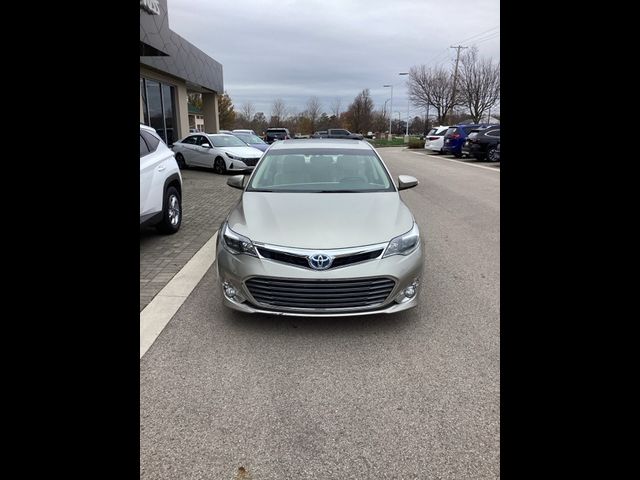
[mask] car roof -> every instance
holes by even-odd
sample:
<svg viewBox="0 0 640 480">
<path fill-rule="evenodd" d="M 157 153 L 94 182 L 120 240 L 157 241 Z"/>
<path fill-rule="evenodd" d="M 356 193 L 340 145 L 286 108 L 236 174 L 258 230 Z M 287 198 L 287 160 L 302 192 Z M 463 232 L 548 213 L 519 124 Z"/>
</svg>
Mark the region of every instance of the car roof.
<svg viewBox="0 0 640 480">
<path fill-rule="evenodd" d="M 295 139 L 280 141 L 271 144 L 270 151 L 278 150 L 297 149 L 305 148 L 314 149 L 342 149 L 365 150 L 369 151 L 374 149 L 373 148 L 370 143 L 362 140 L 332 139 Z"/>
<path fill-rule="evenodd" d="M 141 123 L 140 126 L 140 128 L 154 133 L 157 131 L 155 129 L 147 125 Z"/>
</svg>

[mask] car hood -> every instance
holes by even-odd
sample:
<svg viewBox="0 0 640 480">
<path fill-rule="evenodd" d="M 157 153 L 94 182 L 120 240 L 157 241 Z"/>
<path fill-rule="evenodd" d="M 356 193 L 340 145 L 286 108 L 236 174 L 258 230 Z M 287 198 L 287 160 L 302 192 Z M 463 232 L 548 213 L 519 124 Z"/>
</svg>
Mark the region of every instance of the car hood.
<svg viewBox="0 0 640 480">
<path fill-rule="evenodd" d="M 257 158 L 261 157 L 263 152 L 253 147 L 245 146 L 247 147 L 220 147 L 219 149 L 230 154 L 244 158 Z"/>
<path fill-rule="evenodd" d="M 320 249 L 346 248 L 386 242 L 410 230 L 413 225 L 413 216 L 396 192 L 354 193 L 300 193 L 244 192 L 240 202 L 232 211 L 228 219 L 230 228 L 256 242 L 297 248 Z"/>
<path fill-rule="evenodd" d="M 258 143 L 256 144 L 251 144 L 252 148 L 255 148 L 261 150 L 262 152 L 266 151 L 267 148 L 269 148 L 269 145 L 265 143 Z"/>
</svg>

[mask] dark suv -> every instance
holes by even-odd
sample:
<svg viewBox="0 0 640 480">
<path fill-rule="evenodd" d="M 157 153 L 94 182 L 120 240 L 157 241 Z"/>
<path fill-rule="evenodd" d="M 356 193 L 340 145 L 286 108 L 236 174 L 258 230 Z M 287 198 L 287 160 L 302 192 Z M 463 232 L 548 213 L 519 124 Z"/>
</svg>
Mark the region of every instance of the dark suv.
<svg viewBox="0 0 640 480">
<path fill-rule="evenodd" d="M 444 135 L 444 142 L 442 150 L 442 154 L 451 154 L 459 158 L 462 157 L 462 147 L 467 137 L 472 130 L 476 130 L 483 127 L 490 126 L 485 124 L 463 124 L 461 125 L 456 125 L 449 128 Z"/>
<path fill-rule="evenodd" d="M 492 126 L 474 130 L 470 132 L 461 150 L 462 154 L 475 157 L 478 161 L 486 159 L 491 162 L 499 161 L 499 156 L 496 155 L 496 150 L 500 140 L 500 125 Z"/>
<path fill-rule="evenodd" d="M 283 140 L 290 139 L 291 137 L 288 129 L 284 128 L 268 128 L 265 134 L 264 141 L 269 144 L 270 144 L 277 140 Z"/>
</svg>

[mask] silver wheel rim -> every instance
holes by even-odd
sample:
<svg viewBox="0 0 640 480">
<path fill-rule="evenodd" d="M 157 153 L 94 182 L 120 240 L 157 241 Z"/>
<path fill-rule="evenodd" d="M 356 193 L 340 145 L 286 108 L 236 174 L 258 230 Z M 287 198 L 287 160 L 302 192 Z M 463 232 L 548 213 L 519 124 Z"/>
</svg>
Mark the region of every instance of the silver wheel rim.
<svg viewBox="0 0 640 480">
<path fill-rule="evenodd" d="M 176 195 L 171 195 L 169 198 L 169 206 L 168 211 L 169 221 L 172 226 L 176 226 L 178 224 L 180 217 L 180 208 L 179 201 Z"/>
</svg>

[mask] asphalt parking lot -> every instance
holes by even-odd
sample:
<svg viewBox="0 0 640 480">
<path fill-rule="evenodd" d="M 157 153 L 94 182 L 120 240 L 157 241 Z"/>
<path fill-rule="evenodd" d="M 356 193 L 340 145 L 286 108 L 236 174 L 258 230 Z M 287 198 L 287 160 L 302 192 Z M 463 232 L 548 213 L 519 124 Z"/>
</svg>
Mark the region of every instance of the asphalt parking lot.
<svg viewBox="0 0 640 480">
<path fill-rule="evenodd" d="M 395 178 L 399 174 L 414 175 L 421 185 L 400 194 L 419 224 L 425 243 L 425 265 L 419 307 L 393 315 L 330 319 L 292 318 L 241 314 L 223 308 L 213 268 L 208 270 L 140 361 L 140 479 L 318 479 L 406 479 L 494 479 L 500 477 L 500 165 L 391 147 L 378 149 Z M 184 177 L 184 222 L 180 233 L 165 238 L 151 231 L 141 234 L 141 311 L 142 307 L 142 261 L 155 280 L 154 288 L 164 286 L 172 270 L 179 270 L 212 235 L 241 192 L 225 185 L 226 177 L 202 170 L 185 170 Z"/>
<path fill-rule="evenodd" d="M 479 161 L 472 157 L 466 157 L 456 158 L 454 155 L 442 154 L 423 149 L 410 149 L 411 152 L 419 153 L 437 158 L 445 159 L 473 165 L 477 165 L 499 169 L 500 169 L 500 162 L 495 162 Z"/>
</svg>

